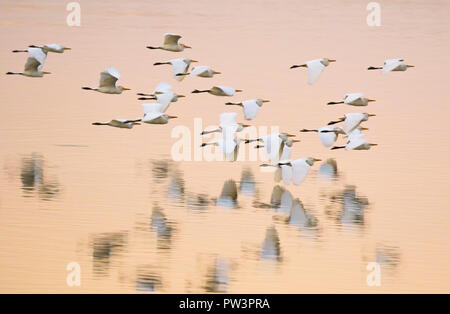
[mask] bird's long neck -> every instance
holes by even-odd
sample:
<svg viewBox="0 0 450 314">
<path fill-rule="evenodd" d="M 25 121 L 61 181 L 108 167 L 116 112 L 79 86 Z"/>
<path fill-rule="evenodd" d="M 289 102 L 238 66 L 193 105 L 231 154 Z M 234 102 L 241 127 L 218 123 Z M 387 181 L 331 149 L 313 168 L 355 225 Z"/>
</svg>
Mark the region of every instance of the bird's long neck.
<svg viewBox="0 0 450 314">
<path fill-rule="evenodd" d="M 192 93 L 207 93 L 210 91 L 208 90 L 200 90 L 194 89 L 196 90 L 192 91 Z"/>
<path fill-rule="evenodd" d="M 318 130 L 316 129 L 304 129 L 300 130 L 300 132 L 318 132 Z"/>
<path fill-rule="evenodd" d="M 344 102 L 345 101 L 342 101 L 338 102 L 328 102 L 327 105 L 328 105 L 343 104 Z"/>
<path fill-rule="evenodd" d="M 383 68 L 381 67 L 376 67 L 370 66 L 370 68 L 369 66 L 367 70 L 378 70 Z"/>
<path fill-rule="evenodd" d="M 98 91 L 98 89 L 97 88 L 83 87 L 82 88 L 82 89 L 87 90 Z"/>
<path fill-rule="evenodd" d="M 334 146 L 330 149 L 333 150 L 339 149 L 343 149 L 347 146 Z"/>
<path fill-rule="evenodd" d="M 13 72 L 7 72 L 6 75 L 23 75 L 23 73 Z"/>
<path fill-rule="evenodd" d="M 148 46 L 145 48 L 152 49 L 162 49 L 162 47 L 158 47 Z"/>
<path fill-rule="evenodd" d="M 170 62 L 157 62 L 153 64 L 154 66 L 158 65 L 162 65 L 171 64 Z M 152 49 L 159 49 L 157 48 L 151 48 L 147 47 L 147 48 Z"/>
<path fill-rule="evenodd" d="M 243 104 L 241 103 L 236 103 L 228 102 L 224 104 L 227 105 L 232 105 L 243 106 Z"/>
</svg>

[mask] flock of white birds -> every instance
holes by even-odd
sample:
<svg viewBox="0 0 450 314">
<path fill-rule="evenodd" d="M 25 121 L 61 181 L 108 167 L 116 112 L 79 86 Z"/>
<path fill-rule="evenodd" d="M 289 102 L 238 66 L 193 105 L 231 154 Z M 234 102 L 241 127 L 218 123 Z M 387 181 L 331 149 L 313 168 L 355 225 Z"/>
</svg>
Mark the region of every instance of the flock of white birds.
<svg viewBox="0 0 450 314">
<path fill-rule="evenodd" d="M 265 167 L 277 167 L 277 175 L 286 185 L 291 183 L 298 185 L 302 183 L 314 163 L 320 159 L 309 157 L 291 160 L 292 145 L 300 140 L 292 139 L 295 134 L 283 133 L 274 133 L 254 139 L 241 139 L 235 135 L 249 125 L 236 122 L 237 112 L 227 112 L 220 115 L 220 126 L 216 129 L 202 132 L 202 135 L 217 132 L 223 133 L 221 139 L 215 142 L 203 143 L 202 147 L 209 145 L 217 146 L 228 161 L 236 161 L 241 142 L 246 144 L 257 142 L 256 148 L 264 148 L 269 163 L 260 166 Z M 375 114 L 361 113 L 348 113 L 335 121 L 331 121 L 325 126 L 315 129 L 304 129 L 299 132 L 317 132 L 320 140 L 323 145 L 332 149 L 361 150 L 368 150 L 376 144 L 366 141 L 362 132 L 368 129 L 361 126 L 362 122 L 366 121 Z M 155 124 L 167 124 L 169 120 L 177 117 L 165 113 L 171 103 L 185 96 L 176 94 L 170 84 L 164 82 L 157 85 L 151 94 L 138 93 L 138 100 L 155 100 L 155 102 L 143 104 L 143 117 L 135 120 L 121 119 L 114 119 L 108 122 L 96 122 L 92 125 L 105 125 L 120 128 L 131 128 L 142 123 Z M 28 57 L 23 72 L 8 72 L 7 75 L 20 75 L 30 77 L 41 77 L 50 73 L 42 70 L 48 52 L 61 53 L 71 49 L 58 44 L 48 44 L 40 47 L 33 45 L 24 50 L 13 50 L 13 52 L 28 52 Z M 153 65 L 172 65 L 174 79 L 181 82 L 186 76 L 207 78 L 211 78 L 220 73 L 209 66 L 196 66 L 189 71 L 191 63 L 198 62 L 195 60 L 180 58 L 162 62 L 157 62 Z M 98 88 L 82 87 L 84 89 L 109 94 L 119 94 L 130 89 L 116 84 L 120 78 L 120 74 L 113 66 L 100 73 L 100 80 Z M 289 68 L 306 68 L 308 72 L 308 83 L 313 84 L 318 80 L 324 69 L 336 60 L 325 58 L 321 58 L 298 65 L 294 65 Z M 263 105 L 270 100 L 258 99 L 253 99 L 235 103 L 227 101 L 226 105 L 241 106 L 246 120 L 254 119 Z M 165 34 L 162 46 L 147 46 L 148 49 L 159 49 L 174 52 L 179 52 L 191 47 L 179 42 L 181 35 Z M 395 71 L 405 71 L 413 65 L 406 65 L 403 59 L 389 59 L 380 67 L 369 66 L 368 70 L 380 70 L 384 73 Z M 344 96 L 342 101 L 328 103 L 328 105 L 344 104 L 354 106 L 366 106 L 371 102 L 376 100 L 366 98 L 363 93 L 352 93 Z M 207 90 L 195 90 L 191 93 L 207 93 L 217 96 L 233 96 L 241 90 L 226 86 L 214 86 Z M 347 142 L 345 146 L 333 146 L 339 135 L 347 136 Z M 342 128 L 333 125 L 343 122 Z"/>
</svg>

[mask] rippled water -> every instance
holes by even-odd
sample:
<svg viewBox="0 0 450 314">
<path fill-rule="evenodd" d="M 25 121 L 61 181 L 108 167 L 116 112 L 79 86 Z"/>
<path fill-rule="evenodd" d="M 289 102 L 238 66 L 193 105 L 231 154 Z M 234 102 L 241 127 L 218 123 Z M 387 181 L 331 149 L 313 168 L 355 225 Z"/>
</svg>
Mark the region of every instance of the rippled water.
<svg viewBox="0 0 450 314">
<path fill-rule="evenodd" d="M 1 72 L 22 70 L 26 56 L 9 52 L 33 44 L 59 42 L 74 49 L 61 55 L 49 54 L 44 69 L 53 73 L 42 80 L 1 75 L 0 112 L 3 118 L 0 129 L 0 292 L 262 292 L 448 292 L 450 287 L 449 247 L 450 231 L 449 173 L 448 90 L 449 42 L 448 1 L 381 1 L 382 26 L 373 28 L 366 26 L 366 3 L 359 1 L 284 2 L 268 1 L 195 1 L 188 4 L 178 1 L 138 1 L 82 2 L 82 27 L 67 27 L 65 2 L 49 1 L 1 1 L 0 8 Z M 227 162 L 173 161 L 170 151 L 177 139 L 170 136 L 174 126 L 186 126 L 194 133 L 194 118 L 202 117 L 202 127 L 217 124 L 220 112 L 236 110 L 243 121 L 241 109 L 223 105 L 229 99 L 189 93 L 195 88 L 209 88 L 217 83 L 245 90 L 231 101 L 259 97 L 271 100 L 250 123 L 256 126 L 279 126 L 281 130 L 297 134 L 303 142 L 294 145 L 293 158 L 312 156 L 324 160 L 315 164 L 304 183 L 297 187 L 275 182 L 273 173 L 261 172 L 258 161 Z M 380 145 L 369 151 L 331 151 L 321 146 L 316 134 L 300 134 L 299 129 L 319 127 L 347 112 L 368 112 L 378 114 L 365 123 L 368 139 Z M 145 125 L 129 130 L 91 126 L 91 122 L 141 116 L 141 108 L 134 93 L 151 91 L 159 81 L 169 81 L 177 92 L 189 96 L 171 105 L 168 113 L 180 116 L 165 126 Z M 212 79 L 186 78 L 181 84 L 172 79 L 169 67 L 152 67 L 153 63 L 181 56 L 191 57 L 224 73 Z M 122 74 L 120 82 L 133 90 L 120 96 L 84 92 L 79 87 L 98 83 L 98 73 L 113 64 Z M 307 85 L 304 71 L 288 70 L 291 64 L 322 57 L 337 58 L 314 86 Z M 179 54 L 145 49 L 146 45 L 159 43 L 164 32 L 178 32 L 193 49 Z M 379 74 L 364 68 L 398 56 L 417 67 L 402 73 Z M 378 101 L 365 108 L 325 105 L 328 101 L 340 99 L 344 94 L 361 91 Z M 382 278 L 380 287 L 369 287 L 366 282 L 369 262 L 380 262 Z M 69 287 L 66 282 L 68 263 L 77 261 L 81 268 L 81 287 Z"/>
</svg>

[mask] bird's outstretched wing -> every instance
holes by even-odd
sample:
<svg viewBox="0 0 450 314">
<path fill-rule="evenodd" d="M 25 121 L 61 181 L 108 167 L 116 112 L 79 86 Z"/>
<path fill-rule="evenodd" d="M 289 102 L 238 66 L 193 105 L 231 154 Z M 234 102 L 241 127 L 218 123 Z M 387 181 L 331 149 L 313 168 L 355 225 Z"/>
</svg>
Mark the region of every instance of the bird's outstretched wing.
<svg viewBox="0 0 450 314">
<path fill-rule="evenodd" d="M 306 63 L 308 68 L 308 82 L 309 84 L 313 84 L 317 81 L 320 76 L 322 72 L 325 67 L 321 62 L 321 59 L 315 59 L 317 60 L 313 60 Z"/>
<path fill-rule="evenodd" d="M 292 166 L 292 170 L 293 182 L 296 185 L 300 185 L 305 179 L 311 167 L 306 162 L 306 158 L 302 158 L 295 160 L 291 161 Z"/>
<path fill-rule="evenodd" d="M 325 147 L 329 147 L 333 145 L 337 138 L 337 134 L 334 132 L 322 132 L 325 131 L 330 131 L 334 130 L 334 127 L 332 126 L 326 126 L 318 129 L 319 133 L 319 137 L 321 142 Z"/>
<path fill-rule="evenodd" d="M 178 40 L 182 37 L 179 35 L 173 34 L 169 34 L 169 33 L 164 35 L 164 45 L 176 45 L 178 44 Z"/>
<path fill-rule="evenodd" d="M 172 92 L 172 86 L 168 83 L 164 82 L 160 82 L 156 87 L 153 92 L 154 94 L 159 93 L 165 93 Z"/>
<path fill-rule="evenodd" d="M 237 124 L 236 120 L 237 114 L 236 112 L 225 112 L 227 113 L 222 113 L 220 116 L 220 126 L 223 127 L 235 125 Z"/>
<path fill-rule="evenodd" d="M 346 133 L 348 133 L 352 131 L 359 126 L 364 116 L 362 113 L 349 113 L 345 115 L 345 119 L 343 128 Z"/>
<path fill-rule="evenodd" d="M 156 99 L 157 103 L 161 104 L 160 110 L 162 111 L 160 112 L 164 112 L 166 111 L 174 96 L 174 93 L 170 92 L 167 93 L 159 94 L 156 95 Z"/>
<path fill-rule="evenodd" d="M 180 81 L 184 79 L 185 75 L 177 76 L 177 74 L 185 74 L 188 72 L 189 64 L 184 61 L 184 59 L 180 58 L 176 59 L 170 60 L 170 62 L 172 66 L 173 73 L 176 80 Z"/>
<path fill-rule="evenodd" d="M 292 167 L 287 165 L 281 165 L 281 169 L 282 177 L 284 184 L 288 184 L 287 185 L 292 183 L 292 175 L 293 177 Z"/>
<path fill-rule="evenodd" d="M 216 88 L 220 89 L 223 93 L 229 96 L 231 96 L 235 94 L 235 89 L 231 87 L 223 86 L 214 86 L 213 89 Z"/>
<path fill-rule="evenodd" d="M 259 107 L 256 99 L 251 100 L 243 101 L 242 104 L 243 106 L 245 119 L 250 120 L 256 117 L 257 114 L 259 110 Z"/>
<path fill-rule="evenodd" d="M 120 77 L 120 74 L 116 68 L 111 67 L 102 72 L 101 72 L 100 76 L 99 87 L 115 87 L 117 81 Z"/>
<path fill-rule="evenodd" d="M 27 60 L 27 61 L 24 67 L 24 71 L 26 72 L 30 71 L 33 72 L 41 69 L 42 65 L 38 60 L 33 57 L 30 56 Z"/>
<path fill-rule="evenodd" d="M 24 68 L 25 71 L 32 71 L 41 70 L 42 67 L 46 59 L 47 54 L 40 48 L 28 48 L 29 58 L 28 58 Z"/>
<path fill-rule="evenodd" d="M 164 106 L 159 103 L 145 103 L 147 104 L 142 104 L 144 112 L 144 114 L 155 113 L 163 113 L 162 108 Z"/>
</svg>

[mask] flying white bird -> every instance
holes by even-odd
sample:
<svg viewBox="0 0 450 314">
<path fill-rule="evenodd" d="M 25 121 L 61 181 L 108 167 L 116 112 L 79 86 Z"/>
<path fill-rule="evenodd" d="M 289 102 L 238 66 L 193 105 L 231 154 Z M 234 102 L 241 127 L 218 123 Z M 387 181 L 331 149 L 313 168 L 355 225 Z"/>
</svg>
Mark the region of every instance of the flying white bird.
<svg viewBox="0 0 450 314">
<path fill-rule="evenodd" d="M 139 93 L 136 95 L 143 96 L 147 96 L 138 98 L 138 100 L 155 100 L 159 103 L 163 105 L 161 109 L 163 113 L 164 112 L 166 111 L 171 102 L 176 102 L 179 98 L 186 97 L 183 95 L 179 95 L 174 93 L 170 84 L 164 82 L 160 83 L 159 83 L 155 89 L 152 94 Z"/>
<path fill-rule="evenodd" d="M 308 68 L 308 82 L 309 84 L 313 84 L 317 81 L 325 67 L 329 65 L 331 62 L 335 62 L 336 60 L 325 58 L 321 58 L 323 59 L 318 59 L 306 62 L 306 64 L 296 65 L 294 65 L 290 67 L 291 69 L 300 67 L 304 67 Z"/>
<path fill-rule="evenodd" d="M 320 159 L 309 157 L 307 158 L 302 158 L 294 160 L 281 161 L 275 165 L 267 164 L 262 164 L 261 167 L 273 166 L 277 167 L 281 167 L 282 173 L 282 179 L 285 184 L 289 184 L 293 183 L 296 185 L 300 185 L 305 179 L 310 169 L 316 161 L 322 161 Z"/>
<path fill-rule="evenodd" d="M 222 132 L 223 137 L 227 136 L 231 136 L 230 135 L 233 137 L 236 132 L 241 132 L 245 127 L 249 127 L 251 125 L 239 123 L 236 121 L 237 115 L 237 113 L 233 112 L 228 112 L 226 113 L 222 113 L 220 116 L 220 124 L 218 128 L 211 130 L 202 132 L 201 135 L 204 135 L 217 132 Z"/>
<path fill-rule="evenodd" d="M 251 120 L 256 117 L 257 114 L 260 108 L 261 106 L 262 108 L 263 103 L 270 102 L 269 100 L 257 99 L 253 99 L 251 100 L 247 100 L 242 102 L 236 103 L 228 102 L 224 105 L 235 105 L 243 107 L 245 119 L 247 120 Z"/>
<path fill-rule="evenodd" d="M 360 137 L 350 137 L 348 143 L 344 146 L 333 146 L 331 149 L 333 150 L 338 149 L 355 150 L 368 150 L 372 147 L 370 146 L 375 146 L 379 144 L 370 143 L 365 140 L 364 140 L 362 136 L 358 136 Z"/>
<path fill-rule="evenodd" d="M 407 65 L 405 64 L 403 59 L 387 59 L 389 60 L 385 60 L 383 67 L 375 67 L 371 66 L 367 69 L 370 70 L 376 70 L 381 69 L 383 73 L 385 73 L 393 71 L 405 71 L 409 68 L 415 66 L 411 65 Z"/>
<path fill-rule="evenodd" d="M 302 132 L 317 132 L 319 136 L 321 143 L 326 147 L 330 147 L 334 144 L 337 139 L 339 134 L 346 134 L 342 128 L 329 125 L 316 129 L 303 129 L 299 131 Z"/>
<path fill-rule="evenodd" d="M 328 125 L 332 125 L 344 121 L 344 125 L 342 129 L 343 129 L 345 133 L 349 133 L 358 127 L 363 121 L 367 121 L 371 116 L 376 116 L 375 114 L 361 113 L 348 113 L 346 114 L 340 118 L 336 121 L 332 121 L 328 123 Z"/>
<path fill-rule="evenodd" d="M 364 94 L 360 93 L 352 93 L 350 94 L 346 94 L 343 101 L 335 102 L 328 102 L 327 105 L 344 104 L 355 106 L 367 106 L 369 102 L 374 102 L 375 100 L 364 97 Z"/>
<path fill-rule="evenodd" d="M 273 134 L 266 135 L 256 139 L 246 139 L 245 144 L 256 142 L 262 142 L 264 145 L 256 145 L 255 148 L 264 148 L 269 161 L 272 163 L 275 163 L 279 161 L 284 149 L 285 144 L 289 139 L 289 137 L 295 137 L 295 134 L 281 133 L 271 133 Z"/>
<path fill-rule="evenodd" d="M 225 155 L 225 160 L 232 162 L 237 160 L 237 159 L 239 152 L 240 143 L 242 142 L 242 138 L 228 136 L 227 137 L 223 137 L 217 141 L 214 142 L 202 143 L 201 146 L 202 147 L 209 145 L 217 146 L 221 152 Z"/>
<path fill-rule="evenodd" d="M 233 87 L 219 86 L 213 86 L 211 89 L 207 90 L 195 90 L 191 92 L 194 93 L 209 93 L 216 96 L 232 96 L 237 92 L 242 92 L 242 90 L 231 88 Z"/>
<path fill-rule="evenodd" d="M 46 53 L 40 48 L 28 48 L 29 56 L 26 63 L 24 67 L 24 71 L 16 73 L 17 72 L 7 72 L 6 75 L 21 75 L 31 77 L 42 77 L 46 74 L 52 74 L 49 72 L 42 71 L 43 65 L 46 59 Z"/>
<path fill-rule="evenodd" d="M 166 124 L 168 123 L 170 119 L 177 118 L 177 116 L 168 115 L 163 113 L 162 108 L 164 106 L 158 103 L 150 103 L 148 104 L 142 104 L 144 111 L 144 116 L 142 119 L 136 120 L 134 121 L 142 121 L 143 123 L 154 124 Z"/>
<path fill-rule="evenodd" d="M 210 78 L 214 76 L 216 74 L 221 74 L 221 72 L 218 72 L 214 70 L 209 66 L 196 66 L 190 71 L 192 72 L 180 73 L 175 76 L 187 76 L 185 75 L 196 76 L 206 78 Z"/>
<path fill-rule="evenodd" d="M 108 67 L 105 71 L 100 73 L 100 77 L 99 86 L 98 88 L 82 87 L 82 89 L 87 90 L 91 90 L 103 93 L 112 94 L 120 94 L 124 91 L 126 90 L 130 90 L 131 89 L 121 86 L 116 86 L 116 83 L 119 78 L 120 80 L 120 74 L 116 68 L 112 67 Z"/>
<path fill-rule="evenodd" d="M 178 42 L 181 37 L 180 35 L 172 34 L 165 34 L 164 37 L 164 41 L 162 46 L 156 47 L 151 46 L 147 46 L 148 49 L 160 49 L 168 51 L 176 52 L 180 52 L 184 50 L 186 48 L 192 48 L 189 46 Z"/>
<path fill-rule="evenodd" d="M 39 47 L 35 45 L 30 45 L 29 48 L 41 48 L 44 52 L 45 53 L 49 52 L 58 53 L 62 53 L 66 50 L 71 50 L 71 48 L 65 47 L 59 44 L 46 44 L 45 46 Z M 12 52 L 16 53 L 19 52 L 26 52 L 29 50 L 13 50 Z"/>
<path fill-rule="evenodd" d="M 104 123 L 100 122 L 95 122 L 91 124 L 94 125 L 105 125 L 113 127 L 121 128 L 125 128 L 129 129 L 133 128 L 134 125 L 139 125 L 141 124 L 137 122 L 141 120 L 134 120 L 118 119 L 114 119 L 112 120 Z"/>
<path fill-rule="evenodd" d="M 184 75 L 178 75 L 181 74 L 185 74 L 188 72 L 190 64 L 194 62 L 198 62 L 198 61 L 190 59 L 179 58 L 177 59 L 173 59 L 166 62 L 157 62 L 153 64 L 154 66 L 159 65 L 169 64 L 172 65 L 173 74 L 175 79 L 179 81 L 183 80 L 184 79 Z"/>
</svg>

